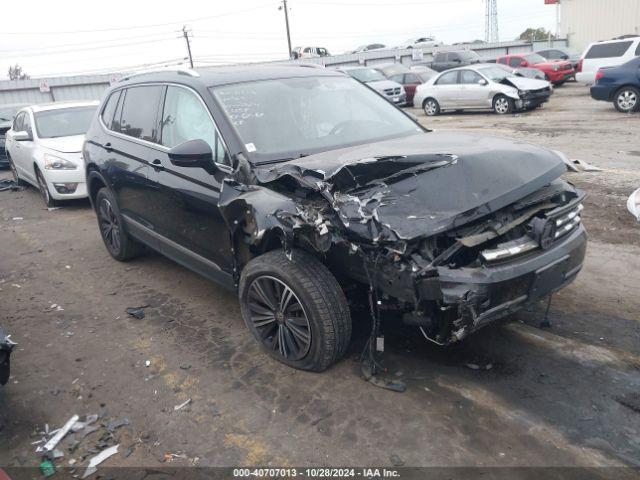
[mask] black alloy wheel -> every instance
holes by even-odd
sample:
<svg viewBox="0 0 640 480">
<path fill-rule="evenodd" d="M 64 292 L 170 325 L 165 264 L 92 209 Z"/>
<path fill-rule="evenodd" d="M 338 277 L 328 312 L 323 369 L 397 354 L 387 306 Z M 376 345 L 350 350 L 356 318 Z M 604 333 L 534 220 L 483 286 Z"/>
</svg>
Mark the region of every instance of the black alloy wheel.
<svg viewBox="0 0 640 480">
<path fill-rule="evenodd" d="M 101 198 L 98 207 L 98 217 L 100 230 L 105 244 L 112 255 L 117 255 L 121 249 L 121 229 L 118 218 L 114 211 L 113 207 L 108 198 Z"/>
<path fill-rule="evenodd" d="M 274 277 L 265 275 L 253 280 L 249 287 L 247 300 L 250 320 L 258 333 L 263 345 L 271 351 L 278 352 L 281 357 L 288 360 L 299 360 L 305 357 L 310 348 L 312 335 L 309 321 L 303 306 L 293 290 L 282 281 Z"/>
</svg>

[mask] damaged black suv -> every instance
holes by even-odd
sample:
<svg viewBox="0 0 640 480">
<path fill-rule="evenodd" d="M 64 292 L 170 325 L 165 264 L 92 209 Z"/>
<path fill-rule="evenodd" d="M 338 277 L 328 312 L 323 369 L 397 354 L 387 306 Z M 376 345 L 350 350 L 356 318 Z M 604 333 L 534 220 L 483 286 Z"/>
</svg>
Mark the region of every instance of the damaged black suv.
<svg viewBox="0 0 640 480">
<path fill-rule="evenodd" d="M 215 281 L 238 290 L 243 318 L 254 336 L 269 354 L 292 367 L 321 371 L 345 354 L 351 335 L 351 317 L 345 292 L 363 291 L 369 297 L 374 327 L 378 310 L 397 311 L 396 319 L 420 328 L 427 338 L 441 345 L 455 342 L 483 326 L 569 284 L 581 270 L 586 248 L 586 233 L 580 221 L 583 193 L 559 178 L 567 170 L 560 154 L 529 144 L 487 136 L 430 132 L 368 87 L 337 71 L 297 66 L 254 66 L 145 73 L 122 79 L 108 92 L 86 137 L 84 152 L 90 197 L 107 250 L 117 260 L 126 261 L 142 253 L 145 245 Z"/>
</svg>

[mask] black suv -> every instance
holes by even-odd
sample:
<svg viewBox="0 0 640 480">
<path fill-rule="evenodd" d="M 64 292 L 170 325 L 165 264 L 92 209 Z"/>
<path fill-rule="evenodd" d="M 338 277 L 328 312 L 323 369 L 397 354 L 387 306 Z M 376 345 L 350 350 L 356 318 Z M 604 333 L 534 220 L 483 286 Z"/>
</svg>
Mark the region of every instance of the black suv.
<svg viewBox="0 0 640 480">
<path fill-rule="evenodd" d="M 115 260 L 127 261 L 143 252 L 143 244 L 219 283 L 238 290 L 243 318 L 253 335 L 273 357 L 297 368 L 322 371 L 344 354 L 352 331 L 348 298 L 364 298 L 369 303 L 373 327 L 369 349 L 375 341 L 382 312 L 392 312 L 392 318 L 419 327 L 427 338 L 442 345 L 457 341 L 473 331 L 569 284 L 581 270 L 587 236 L 579 220 L 583 194 L 559 178 L 567 169 L 560 154 L 520 142 L 479 135 L 432 133 L 365 85 L 335 70 L 288 66 L 253 66 L 139 74 L 122 80 L 108 92 L 86 137 L 84 153 L 90 197 L 105 245 Z"/>
</svg>

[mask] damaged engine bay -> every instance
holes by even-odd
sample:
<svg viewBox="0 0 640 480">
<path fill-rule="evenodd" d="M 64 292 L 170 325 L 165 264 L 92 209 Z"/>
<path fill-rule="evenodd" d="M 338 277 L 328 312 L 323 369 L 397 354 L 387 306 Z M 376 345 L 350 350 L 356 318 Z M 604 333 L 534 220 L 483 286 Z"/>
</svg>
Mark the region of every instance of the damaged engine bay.
<svg viewBox="0 0 640 480">
<path fill-rule="evenodd" d="M 295 247 L 312 253 L 329 267 L 344 288 L 361 287 L 370 291 L 370 312 L 375 319 L 380 308 L 397 311 L 404 324 L 419 327 L 426 338 L 443 346 L 457 341 L 486 324 L 550 294 L 571 282 L 580 270 L 586 249 L 586 234 L 579 221 L 584 194 L 559 178 L 567 170 L 560 156 L 553 152 L 489 136 L 428 134 L 312 155 L 273 165 L 238 168 L 234 178 L 224 182 L 219 205 L 232 233 L 236 250 L 236 273 L 254 256 L 280 243 L 289 256 Z"/>
</svg>

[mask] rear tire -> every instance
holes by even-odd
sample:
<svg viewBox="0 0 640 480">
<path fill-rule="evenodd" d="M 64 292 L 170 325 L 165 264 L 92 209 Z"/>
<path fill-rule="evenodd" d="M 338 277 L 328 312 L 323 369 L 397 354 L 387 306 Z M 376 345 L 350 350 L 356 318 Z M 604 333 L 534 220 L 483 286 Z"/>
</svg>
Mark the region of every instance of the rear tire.
<svg viewBox="0 0 640 480">
<path fill-rule="evenodd" d="M 248 328 L 267 354 L 286 365 L 302 370 L 323 371 L 343 356 L 349 344 L 352 325 L 346 297 L 336 279 L 325 266 L 309 254 L 301 250 L 293 250 L 290 260 L 282 250 L 275 250 L 257 257 L 250 261 L 242 272 L 239 287 L 239 298 L 243 318 Z"/>
<path fill-rule="evenodd" d="M 57 202 L 52 198 L 48 187 L 45 179 L 41 171 L 36 167 L 35 169 L 37 184 L 38 182 L 38 187 L 41 195 L 47 208 L 51 208 L 56 206 Z"/>
<path fill-rule="evenodd" d="M 434 116 L 439 115 L 439 114 L 441 110 L 439 104 L 435 99 L 431 98 L 427 98 L 423 103 L 423 109 L 426 115 L 429 116 Z"/>
<path fill-rule="evenodd" d="M 496 114 L 503 115 L 512 113 L 514 111 L 515 107 L 514 101 L 505 95 L 499 94 L 494 97 L 493 104 L 493 109 Z"/>
<path fill-rule="evenodd" d="M 640 106 L 640 90 L 634 87 L 627 86 L 622 88 L 615 93 L 613 102 L 616 109 L 617 110 L 622 113 L 631 113 L 639 110 Z"/>
<path fill-rule="evenodd" d="M 102 239 L 107 249 L 113 258 L 119 261 L 127 261 L 139 256 L 144 252 L 144 246 L 135 240 L 126 232 L 123 219 L 114 196 L 108 188 L 104 187 L 97 192 L 95 203 L 95 207 Z"/>
</svg>

